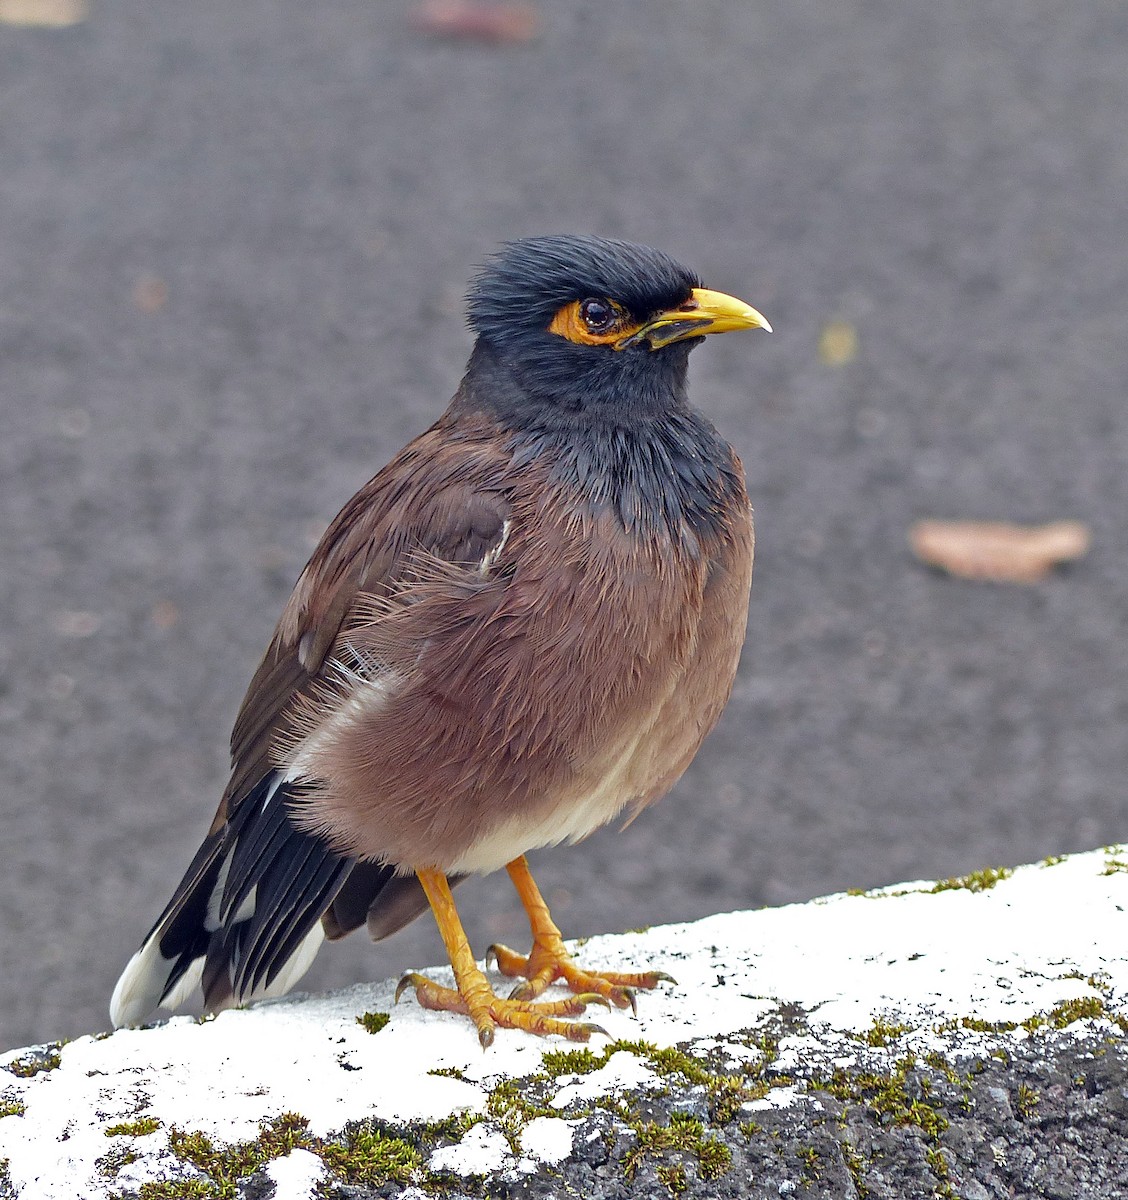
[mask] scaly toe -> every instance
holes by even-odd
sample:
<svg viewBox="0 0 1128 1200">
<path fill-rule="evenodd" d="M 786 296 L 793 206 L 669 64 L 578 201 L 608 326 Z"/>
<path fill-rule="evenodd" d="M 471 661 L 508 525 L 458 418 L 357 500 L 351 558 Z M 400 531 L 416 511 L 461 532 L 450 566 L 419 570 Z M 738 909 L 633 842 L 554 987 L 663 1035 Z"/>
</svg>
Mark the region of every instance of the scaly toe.
<svg viewBox="0 0 1128 1200">
<path fill-rule="evenodd" d="M 459 1013 L 465 1015 L 471 1012 L 466 1000 L 457 990 L 445 987 L 416 972 L 411 972 L 402 977 L 397 986 L 394 998 L 397 1004 L 403 993 L 410 988 L 414 990 L 418 1003 L 423 1007 L 433 1011 L 446 1011 Z"/>
<path fill-rule="evenodd" d="M 485 961 L 487 966 L 494 966 L 500 973 L 509 977 L 525 976 L 528 969 L 528 958 L 501 944 L 496 943 L 489 946 L 486 952 Z"/>
<path fill-rule="evenodd" d="M 422 984 L 428 982 L 424 976 L 414 972 L 409 972 L 404 974 L 398 982 L 394 995 L 394 1003 L 398 1005 L 404 992 L 413 987 L 417 988 Z"/>
<path fill-rule="evenodd" d="M 633 1016 L 637 1017 L 637 1008 L 636 995 L 633 988 L 625 987 L 616 987 L 609 993 L 609 1008 L 612 1001 L 617 1008 L 630 1008 Z"/>
<path fill-rule="evenodd" d="M 544 993 L 549 986 L 555 981 L 555 975 L 547 971 L 540 971 L 529 978 L 515 985 L 510 994 L 510 998 L 526 1002 L 532 1001 Z M 571 990 L 578 992 L 579 988 Z"/>
</svg>

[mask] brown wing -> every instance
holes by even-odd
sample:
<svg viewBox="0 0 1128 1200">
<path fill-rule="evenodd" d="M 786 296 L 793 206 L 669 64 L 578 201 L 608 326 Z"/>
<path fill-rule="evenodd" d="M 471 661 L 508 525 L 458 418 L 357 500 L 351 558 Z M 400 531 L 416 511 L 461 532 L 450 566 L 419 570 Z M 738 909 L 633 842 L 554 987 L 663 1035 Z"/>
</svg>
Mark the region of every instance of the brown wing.
<svg viewBox="0 0 1128 1200">
<path fill-rule="evenodd" d="M 207 836 L 163 913 L 119 981 L 111 1010 L 117 1025 L 139 1020 L 158 1004 L 175 1007 L 201 978 L 207 1007 L 214 1008 L 286 991 L 307 968 L 323 935 L 340 936 L 359 924 L 378 895 L 383 906 L 373 934 L 387 935 L 422 911 L 427 903 L 414 878 L 397 878 L 392 868 L 360 863 L 333 850 L 324 839 L 291 823 L 292 788 L 279 768 L 280 748 L 288 744 L 296 716 L 323 685 L 328 653 L 356 605 L 363 605 L 367 622 L 383 597 L 410 593 L 412 565 L 424 560 L 475 569 L 503 539 L 509 509 L 505 455 L 488 429 L 465 428 L 446 418 L 413 442 L 348 502 L 331 524 L 300 577 L 241 705 L 232 736 L 232 775 Z"/>
<path fill-rule="evenodd" d="M 310 691 L 343 624 L 360 596 L 369 613 L 373 602 L 402 587 L 404 569 L 421 551 L 451 564 L 477 565 L 500 540 L 509 509 L 505 486 L 506 460 L 493 440 L 483 436 L 450 441 L 450 426 L 441 422 L 404 449 L 388 466 L 357 492 L 334 519 L 299 578 L 265 654 L 250 683 L 234 725 L 231 742 L 232 775 L 212 827 L 216 828 L 236 809 L 244 796 L 275 764 L 276 745 L 288 734 L 287 711 Z"/>
</svg>

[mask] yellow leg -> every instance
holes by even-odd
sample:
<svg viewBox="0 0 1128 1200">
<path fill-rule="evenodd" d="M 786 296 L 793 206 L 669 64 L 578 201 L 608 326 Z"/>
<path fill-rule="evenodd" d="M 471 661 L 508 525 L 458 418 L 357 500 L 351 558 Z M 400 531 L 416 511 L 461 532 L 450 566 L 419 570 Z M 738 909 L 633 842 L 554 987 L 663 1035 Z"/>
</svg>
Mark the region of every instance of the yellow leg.
<svg viewBox="0 0 1128 1200">
<path fill-rule="evenodd" d="M 501 973 L 511 977 L 520 976 L 527 981 L 514 988 L 510 996 L 512 1000 L 527 1002 L 538 996 L 555 980 L 560 979 L 576 994 L 597 994 L 618 1007 L 636 1009 L 634 989 L 652 989 L 661 981 L 674 982 L 671 976 L 659 971 L 629 973 L 615 972 L 591 972 L 580 969 L 564 945 L 561 933 L 553 921 L 546 904 L 530 873 L 525 857 L 521 856 L 508 864 L 507 869 L 528 916 L 533 937 L 533 947 L 527 958 L 502 945 L 491 946 L 488 955 L 494 958 Z"/>
<path fill-rule="evenodd" d="M 443 987 L 417 973 L 410 973 L 402 978 L 396 990 L 396 1001 L 408 986 L 413 987 L 421 1006 L 431 1009 L 456 1012 L 470 1016 L 477 1029 L 481 1045 L 485 1048 L 492 1044 L 496 1026 L 520 1029 L 540 1035 L 558 1035 L 574 1041 L 587 1042 L 594 1032 L 606 1033 L 598 1026 L 558 1019 L 581 1014 L 589 1003 L 608 1003 L 601 993 L 578 994 L 566 1000 L 533 1004 L 519 999 L 497 997 L 476 963 L 456 910 L 450 887 L 444 874 L 436 870 L 417 868 L 416 873 L 429 901 L 455 975 L 457 990 Z"/>
</svg>

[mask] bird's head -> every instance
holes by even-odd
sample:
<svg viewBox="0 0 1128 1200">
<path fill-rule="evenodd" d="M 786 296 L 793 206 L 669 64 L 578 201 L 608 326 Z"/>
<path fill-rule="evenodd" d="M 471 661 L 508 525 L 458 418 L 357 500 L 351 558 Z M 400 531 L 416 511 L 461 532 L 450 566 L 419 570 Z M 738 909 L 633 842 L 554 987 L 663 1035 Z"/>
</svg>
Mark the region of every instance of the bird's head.
<svg viewBox="0 0 1128 1200">
<path fill-rule="evenodd" d="M 659 250 L 615 240 L 575 235 L 533 237 L 509 243 L 486 263 L 472 283 L 468 299 L 468 321 L 479 340 L 501 357 L 527 401 L 537 408 L 631 420 L 683 402 L 688 351 L 706 334 L 771 326 L 754 308 L 728 295 L 703 289 L 693 273 Z"/>
</svg>

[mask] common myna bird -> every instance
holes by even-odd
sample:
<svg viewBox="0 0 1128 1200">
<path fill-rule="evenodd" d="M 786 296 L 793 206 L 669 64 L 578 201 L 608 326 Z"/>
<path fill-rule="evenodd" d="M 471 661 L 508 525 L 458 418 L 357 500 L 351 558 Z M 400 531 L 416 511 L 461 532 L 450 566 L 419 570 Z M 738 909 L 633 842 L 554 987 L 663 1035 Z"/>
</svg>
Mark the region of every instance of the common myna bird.
<svg viewBox="0 0 1128 1200">
<path fill-rule="evenodd" d="M 695 275 L 658 250 L 595 237 L 547 236 L 508 243 L 480 272 L 470 288 L 467 313 L 476 340 L 464 377 L 446 412 L 359 491 L 334 519 L 299 578 L 234 724 L 231 777 L 209 831 L 173 897 L 118 982 L 110 1009 L 115 1025 L 136 1023 L 157 1006 L 176 1007 L 200 984 L 210 1011 L 285 992 L 306 972 L 320 945 L 365 924 L 373 940 L 389 936 L 431 906 L 453 967 L 457 991 L 413 973 L 402 981 L 425 1007 L 469 1014 L 486 1046 L 498 1025 L 585 1041 L 596 1026 L 568 1020 L 594 1001 L 633 1007 L 634 989 L 655 987 L 661 972 L 598 973 L 582 970 L 567 951 L 523 857 L 531 849 L 580 840 L 620 814 L 631 817 L 668 791 L 685 769 L 728 700 L 745 632 L 753 553 L 752 516 L 739 461 L 731 447 L 687 401 L 687 356 L 706 334 L 770 326 L 747 303 L 701 287 Z M 524 978 L 508 998 L 497 997 L 473 956 L 452 900 L 453 883 L 505 867 L 529 916 L 533 945 L 527 957 L 499 945 L 490 950 L 502 974 Z M 561 1002 L 535 999 L 558 979 L 573 993 Z"/>
</svg>

